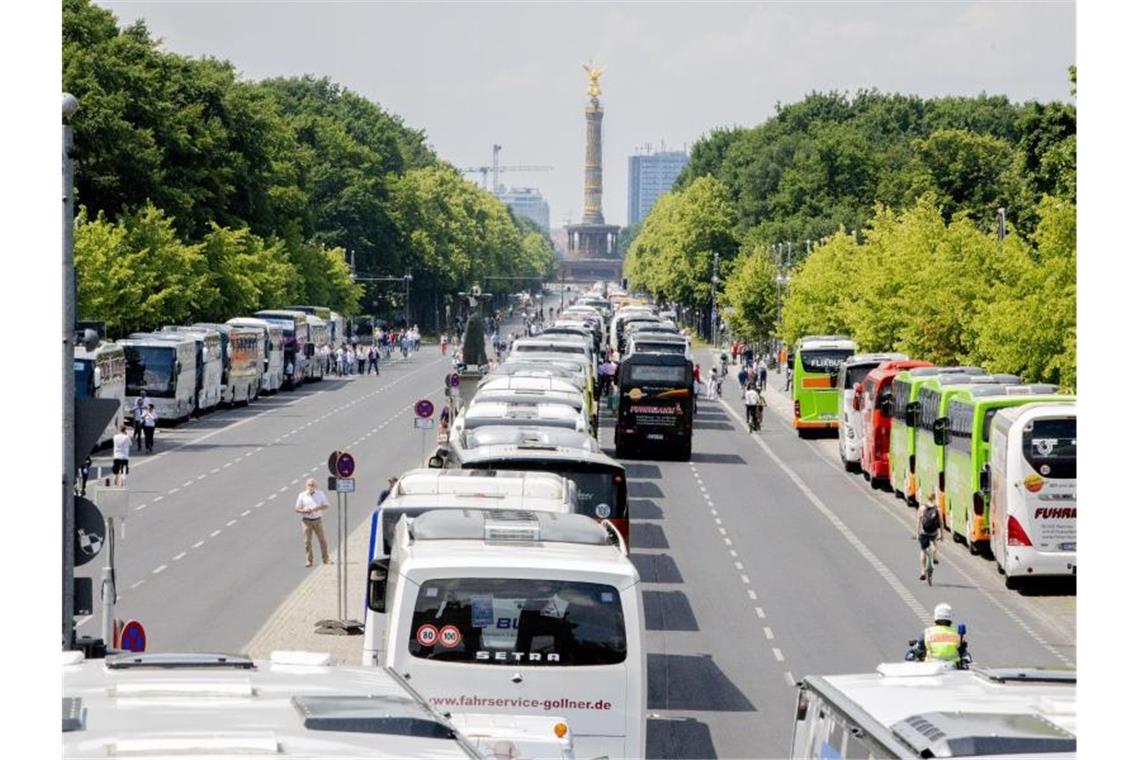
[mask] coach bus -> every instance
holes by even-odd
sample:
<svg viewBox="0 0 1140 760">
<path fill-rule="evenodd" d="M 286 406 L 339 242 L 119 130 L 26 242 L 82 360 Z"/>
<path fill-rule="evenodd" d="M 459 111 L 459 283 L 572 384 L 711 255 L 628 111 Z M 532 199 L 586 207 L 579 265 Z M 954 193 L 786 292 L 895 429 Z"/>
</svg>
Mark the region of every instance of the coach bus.
<svg viewBox="0 0 1140 760">
<path fill-rule="evenodd" d="M 261 337 L 262 345 L 260 353 L 263 363 L 261 377 L 261 393 L 274 394 L 284 385 L 284 348 L 283 329 L 279 324 L 258 318 L 232 318 L 225 323 L 232 326 L 251 328 L 258 331 Z"/>
<path fill-rule="evenodd" d="M 675 453 L 684 462 L 691 458 L 694 403 L 693 363 L 681 355 L 640 353 L 625 358 L 621 363 L 618 379 L 618 408 L 614 439 L 617 456 L 621 458 L 635 452 L 650 450 Z"/>
<path fill-rule="evenodd" d="M 856 354 L 849 357 L 840 365 L 836 386 L 840 393 L 840 422 L 838 439 L 839 457 L 847 472 L 859 472 L 861 468 L 862 443 L 864 432 L 862 415 L 858 413 L 857 399 L 862 393 L 863 381 L 870 372 L 884 362 L 903 361 L 907 359 L 906 355 L 899 353 L 872 353 L 870 354 Z"/>
<path fill-rule="evenodd" d="M 889 457 L 891 430 L 891 417 L 888 412 L 891 398 L 891 386 L 895 377 L 901 372 L 922 367 L 934 367 L 930 362 L 918 360 L 886 362 L 871 370 L 862 383 L 861 393 L 857 393 L 855 401 L 858 405 L 858 412 L 863 414 L 861 466 L 865 478 L 870 481 L 872 488 L 878 488 L 889 482 Z"/>
<path fill-rule="evenodd" d="M 124 403 L 126 392 L 126 358 L 122 347 L 112 342 L 101 342 L 94 351 L 87 351 L 81 346 L 76 346 L 74 356 L 75 391 L 76 397 L 87 397 L 113 399 L 119 403 L 117 410 L 95 445 L 97 447 L 109 442 L 117 432 L 123 421 Z"/>
<path fill-rule="evenodd" d="M 456 446 L 440 450 L 429 462 L 429 466 L 444 466 L 478 470 L 511 470 L 551 472 L 572 481 L 577 487 L 576 512 L 598 520 L 608 519 L 616 526 L 628 546 L 631 540 L 626 475 L 625 467 L 603 452 L 595 439 L 586 433 L 555 428 L 500 425 L 476 429 L 467 435 L 464 446 Z"/>
<path fill-rule="evenodd" d="M 999 410 L 1037 402 L 1060 403 L 1075 403 L 1075 397 L 1056 395 L 1058 386 L 1042 384 L 1016 386 L 986 386 L 970 388 L 950 399 L 945 417 L 941 418 L 936 435 L 945 442 L 945 469 L 944 514 L 947 524 L 956 540 L 964 541 L 974 555 L 987 547 L 990 539 L 989 497 L 981 488 L 982 472 L 989 460 L 992 420 Z"/>
<path fill-rule="evenodd" d="M 845 335 L 807 336 L 798 341 L 795 349 L 793 375 L 793 427 L 802 438 L 807 430 L 837 430 L 839 426 L 839 413 L 840 393 L 837 387 L 839 370 L 843 362 L 856 352 L 856 344 Z"/>
<path fill-rule="evenodd" d="M 154 406 L 159 418 L 165 420 L 187 420 L 195 408 L 197 349 L 195 341 L 189 338 L 161 339 L 155 335 L 116 341 L 123 348 L 126 360 L 126 406 L 132 406 L 136 397 L 144 394 Z"/>
<path fill-rule="evenodd" d="M 176 326 L 165 326 L 162 330 L 152 334 L 159 339 L 189 339 L 195 342 L 197 353 L 195 359 L 195 413 L 205 412 L 214 408 L 220 403 L 221 397 L 222 358 L 220 337 L 215 331 L 197 330 L 183 330 Z M 148 334 L 131 334 L 130 338 L 148 337 Z"/>
<path fill-rule="evenodd" d="M 891 486 L 896 496 L 905 500 L 908 504 L 916 505 L 915 456 L 915 429 L 919 407 L 917 400 L 921 387 L 935 379 L 940 374 L 957 374 L 962 373 L 985 375 L 985 370 L 980 367 L 921 367 L 900 372 L 891 383 L 891 393 L 888 407 L 891 420 L 890 429 L 889 476 Z"/>
<path fill-rule="evenodd" d="M 1077 505 L 1077 417 L 1075 405 L 1070 403 L 1037 403 L 998 412 L 993 419 L 987 489 L 991 495 L 990 512 L 991 545 L 999 573 L 1004 571 L 1007 587 L 1013 587 L 1027 575 L 1076 575 Z"/>
<path fill-rule="evenodd" d="M 305 377 L 305 364 L 304 345 L 309 342 L 309 326 L 304 312 L 285 310 L 263 310 L 255 313 L 254 316 L 265 320 L 280 327 L 282 331 L 283 361 L 285 369 L 283 386 L 291 390 L 301 385 Z"/>
</svg>

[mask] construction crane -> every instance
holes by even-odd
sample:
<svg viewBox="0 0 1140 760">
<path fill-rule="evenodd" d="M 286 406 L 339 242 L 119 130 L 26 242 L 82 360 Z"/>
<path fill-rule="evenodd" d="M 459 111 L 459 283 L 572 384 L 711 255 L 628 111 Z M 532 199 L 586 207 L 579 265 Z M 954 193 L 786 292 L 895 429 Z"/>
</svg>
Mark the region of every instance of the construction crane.
<svg viewBox="0 0 1140 760">
<path fill-rule="evenodd" d="M 493 148 L 492 164 L 488 166 L 482 166 L 461 168 L 460 171 L 464 173 L 481 173 L 484 189 L 488 189 L 488 175 L 491 175 L 492 183 L 490 188 L 491 192 L 497 192 L 499 185 L 499 173 L 507 172 L 525 171 L 529 172 L 538 171 L 552 171 L 554 167 L 546 165 L 518 165 L 500 166 L 499 161 L 499 156 L 502 146 L 495 144 Z"/>
</svg>

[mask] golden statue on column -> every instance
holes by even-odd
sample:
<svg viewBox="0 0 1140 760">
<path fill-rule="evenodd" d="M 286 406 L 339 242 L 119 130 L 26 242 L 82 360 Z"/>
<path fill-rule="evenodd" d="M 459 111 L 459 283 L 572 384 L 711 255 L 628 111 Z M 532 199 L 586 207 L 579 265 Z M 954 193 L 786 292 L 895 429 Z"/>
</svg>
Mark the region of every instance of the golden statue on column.
<svg viewBox="0 0 1140 760">
<path fill-rule="evenodd" d="M 589 80 L 588 93 L 591 98 L 598 98 L 601 94 L 599 82 L 600 77 L 605 70 L 605 66 L 595 67 L 591 64 L 584 64 L 583 67 L 587 74 Z"/>
</svg>

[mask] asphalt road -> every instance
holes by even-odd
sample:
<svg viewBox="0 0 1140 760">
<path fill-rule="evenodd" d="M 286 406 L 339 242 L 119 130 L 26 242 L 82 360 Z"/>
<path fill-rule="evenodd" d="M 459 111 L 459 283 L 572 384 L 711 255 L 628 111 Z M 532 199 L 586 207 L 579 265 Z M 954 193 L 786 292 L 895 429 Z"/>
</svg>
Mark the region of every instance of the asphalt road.
<svg viewBox="0 0 1140 760">
<path fill-rule="evenodd" d="M 749 437 L 743 425 L 741 402 L 727 388 L 724 402 L 700 402 L 691 462 L 629 460 L 633 558 L 642 576 L 649 656 L 648 753 L 651 757 L 783 757 L 789 750 L 796 679 L 810 673 L 868 672 L 881 662 L 901 659 L 908 639 L 918 635 L 937 601 L 952 603 L 958 620 L 966 622 L 976 663 L 984 665 L 1062 665 L 1075 663 L 1075 595 L 1064 584 L 1025 595 L 1005 590 L 991 564 L 947 543 L 933 589 L 919 581 L 912 511 L 888 495 L 872 492 L 861 478 L 842 472 L 834 439 L 803 441 L 789 428 L 787 402 L 772 394 L 763 432 Z M 407 361 L 387 364 L 378 378 L 331 379 L 239 409 L 215 413 L 178 430 L 160 430 L 157 454 L 133 462 L 131 515 L 118 546 L 119 618 L 136 617 L 147 626 L 151 651 L 236 650 L 243 646 L 305 577 L 300 529 L 292 507 L 306 477 L 326 478 L 325 461 L 332 449 L 349 449 L 357 457 L 357 494 L 350 499 L 349 530 L 365 521 L 386 478 L 422 462 L 420 434 L 412 429 L 411 404 L 425 396 L 439 402 L 448 363 L 430 345 Z M 601 440 L 612 451 L 612 424 L 603 423 Z M 98 634 L 98 611 L 79 631 Z M 102 557 L 80 569 L 97 578 Z M 331 541 L 336 521 L 325 519 Z"/>
</svg>

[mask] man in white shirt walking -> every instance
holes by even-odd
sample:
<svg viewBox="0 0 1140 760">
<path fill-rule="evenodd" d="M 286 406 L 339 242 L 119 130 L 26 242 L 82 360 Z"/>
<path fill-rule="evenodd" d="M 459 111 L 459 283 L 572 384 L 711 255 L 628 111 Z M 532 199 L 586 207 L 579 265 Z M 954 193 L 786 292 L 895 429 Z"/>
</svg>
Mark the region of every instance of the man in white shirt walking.
<svg viewBox="0 0 1140 760">
<path fill-rule="evenodd" d="M 124 423 L 113 437 L 113 458 L 112 471 L 114 478 L 114 486 L 119 487 L 124 486 L 124 478 L 129 472 L 129 461 L 132 442 L 132 437 L 127 432 L 128 426 Z"/>
<path fill-rule="evenodd" d="M 302 516 L 303 535 L 306 558 L 306 567 L 312 567 L 313 563 L 312 544 L 312 537 L 315 532 L 318 539 L 324 564 L 331 564 L 329 557 L 327 544 L 323 529 L 321 513 L 328 509 L 329 505 L 326 495 L 316 488 L 316 480 L 311 478 L 306 481 L 305 490 L 298 495 L 295 507 L 295 511 Z"/>
</svg>

